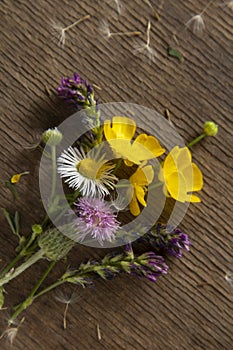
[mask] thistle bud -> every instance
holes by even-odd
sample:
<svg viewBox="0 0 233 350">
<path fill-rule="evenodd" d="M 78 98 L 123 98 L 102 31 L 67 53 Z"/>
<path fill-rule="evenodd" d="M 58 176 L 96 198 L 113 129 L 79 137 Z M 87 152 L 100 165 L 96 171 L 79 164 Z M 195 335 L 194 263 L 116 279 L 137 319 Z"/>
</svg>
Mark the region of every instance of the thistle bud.
<svg viewBox="0 0 233 350">
<path fill-rule="evenodd" d="M 218 125 L 211 121 L 207 121 L 204 125 L 204 131 L 207 136 L 215 136 L 217 134 L 218 130 Z"/>
<path fill-rule="evenodd" d="M 43 142 L 44 143 L 49 145 L 50 146 L 54 146 L 60 143 L 63 137 L 62 133 L 55 127 L 56 128 L 49 129 L 45 131 L 42 135 L 41 139 Z"/>
<path fill-rule="evenodd" d="M 53 228 L 48 230 L 43 234 L 41 236 L 40 234 L 38 242 L 39 246 L 42 250 L 47 258 L 54 261 L 57 261 L 65 257 L 73 247 L 76 243 L 70 239 L 63 234 L 57 229 Z"/>
</svg>

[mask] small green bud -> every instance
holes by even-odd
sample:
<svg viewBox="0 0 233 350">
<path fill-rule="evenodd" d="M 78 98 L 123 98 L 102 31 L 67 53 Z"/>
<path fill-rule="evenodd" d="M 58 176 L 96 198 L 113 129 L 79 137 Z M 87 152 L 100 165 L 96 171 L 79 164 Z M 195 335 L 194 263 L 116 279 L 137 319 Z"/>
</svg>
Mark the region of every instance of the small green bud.
<svg viewBox="0 0 233 350">
<path fill-rule="evenodd" d="M 121 261 L 120 263 L 123 270 L 128 273 L 130 272 L 130 262 L 126 261 Z"/>
<path fill-rule="evenodd" d="M 49 145 L 50 146 L 54 146 L 60 143 L 63 137 L 62 133 L 55 127 L 56 128 L 46 130 L 42 135 L 41 139 L 44 143 Z"/>
<path fill-rule="evenodd" d="M 38 234 L 42 233 L 43 231 L 43 230 L 42 226 L 38 224 L 34 224 L 33 226 L 32 224 L 32 229 L 33 233 Z"/>
<path fill-rule="evenodd" d="M 207 121 L 204 125 L 204 131 L 207 136 L 215 136 L 217 134 L 218 130 L 218 125 L 211 121 Z"/>
</svg>

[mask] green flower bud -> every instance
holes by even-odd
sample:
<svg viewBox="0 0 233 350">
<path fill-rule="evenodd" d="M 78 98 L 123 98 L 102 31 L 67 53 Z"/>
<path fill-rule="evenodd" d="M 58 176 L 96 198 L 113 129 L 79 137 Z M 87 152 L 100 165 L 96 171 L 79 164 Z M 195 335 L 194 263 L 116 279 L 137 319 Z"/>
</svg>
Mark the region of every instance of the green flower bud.
<svg viewBox="0 0 233 350">
<path fill-rule="evenodd" d="M 33 233 L 38 234 L 42 233 L 43 231 L 43 230 L 42 226 L 38 224 L 34 224 L 33 226 L 32 224 L 32 229 Z"/>
<path fill-rule="evenodd" d="M 218 125 L 211 121 L 207 121 L 204 125 L 204 131 L 207 136 L 215 136 L 217 134 L 218 130 Z"/>
<path fill-rule="evenodd" d="M 47 258 L 54 261 L 57 261 L 65 257 L 73 247 L 76 243 L 63 234 L 57 229 L 53 228 L 48 230 L 43 234 L 41 236 L 40 234 L 38 242 L 39 246 L 42 250 Z"/>
<path fill-rule="evenodd" d="M 46 130 L 42 135 L 41 139 L 44 143 L 49 145 L 50 146 L 54 146 L 60 143 L 63 137 L 62 133 L 55 127 L 56 128 Z"/>
</svg>

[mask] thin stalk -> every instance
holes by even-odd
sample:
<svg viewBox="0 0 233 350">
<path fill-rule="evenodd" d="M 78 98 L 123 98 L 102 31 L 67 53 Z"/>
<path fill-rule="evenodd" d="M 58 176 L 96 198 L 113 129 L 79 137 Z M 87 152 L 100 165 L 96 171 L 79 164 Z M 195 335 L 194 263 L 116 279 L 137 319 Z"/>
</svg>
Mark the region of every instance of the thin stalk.
<svg viewBox="0 0 233 350">
<path fill-rule="evenodd" d="M 71 24 L 63 29 L 64 32 L 67 31 L 75 26 L 88 19 L 92 16 L 89 15 L 87 15 L 85 16 Z"/>
<path fill-rule="evenodd" d="M 26 309 L 27 307 L 31 305 L 34 300 L 34 296 L 37 291 L 40 287 L 43 282 L 55 265 L 56 263 L 56 261 L 52 261 L 44 273 L 30 293 L 26 300 L 17 306 L 16 305 L 16 310 L 14 314 L 11 317 L 9 321 L 9 324 L 13 323 L 14 320 L 18 317 L 20 313 Z"/>
<path fill-rule="evenodd" d="M 67 327 L 67 314 L 69 306 L 69 303 L 67 303 L 65 309 L 63 319 L 63 328 L 66 329 Z"/>
<path fill-rule="evenodd" d="M 137 36 L 141 35 L 141 32 L 137 31 L 133 31 L 135 32 L 119 32 L 111 33 L 110 37 L 111 36 Z"/>
<path fill-rule="evenodd" d="M 152 189 L 157 188 L 163 185 L 163 182 L 158 182 L 154 184 L 149 186 L 148 189 L 148 191 Z"/>
<path fill-rule="evenodd" d="M 197 143 L 207 136 L 206 133 L 203 133 L 197 137 L 185 146 L 188 148 L 190 148 Z"/>
<path fill-rule="evenodd" d="M 33 300 L 33 301 L 39 297 L 54 289 L 59 286 L 66 282 L 66 280 L 59 280 L 55 282 L 49 286 L 45 288 L 41 291 L 34 295 Z"/>
<path fill-rule="evenodd" d="M 16 264 L 23 256 L 21 253 L 22 251 L 6 266 L 6 267 L 1 273 L 0 277 L 5 276 Z"/>
<path fill-rule="evenodd" d="M 56 170 L 57 172 L 56 163 L 56 147 L 54 144 L 52 147 L 51 145 L 52 161 L 52 187 L 50 199 L 50 206 L 52 203 L 55 195 L 56 189 L 56 175 L 57 177 Z"/>
<path fill-rule="evenodd" d="M 6 275 L 16 264 L 19 260 L 27 255 L 29 247 L 31 246 L 34 241 L 36 237 L 32 234 L 28 242 L 22 249 L 19 253 L 6 267 L 1 273 L 0 276 L 0 278 Z M 35 248 L 38 246 L 36 243 Z"/>
<path fill-rule="evenodd" d="M 210 4 L 211 6 L 213 2 L 214 4 L 215 0 L 211 0 L 211 2 L 210 0 L 201 12 L 200 15 L 203 15 L 210 6 Z"/>
<path fill-rule="evenodd" d="M 116 174 L 117 171 L 120 167 L 122 163 L 122 159 L 121 158 L 119 159 L 118 160 L 114 169 L 112 173 L 112 174 Z"/>
<path fill-rule="evenodd" d="M 6 274 L 5 276 L 0 279 L 0 287 L 7 283 L 18 276 L 20 274 L 39 260 L 43 257 L 44 253 L 42 250 L 40 250 L 33 255 L 26 261 L 17 268 L 11 273 Z"/>
</svg>

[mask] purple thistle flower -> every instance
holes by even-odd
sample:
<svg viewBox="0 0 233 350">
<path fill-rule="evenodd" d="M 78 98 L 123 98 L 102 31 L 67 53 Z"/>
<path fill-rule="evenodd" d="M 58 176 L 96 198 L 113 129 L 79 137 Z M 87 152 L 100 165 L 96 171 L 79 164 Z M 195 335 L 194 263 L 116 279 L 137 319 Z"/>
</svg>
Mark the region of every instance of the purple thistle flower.
<svg viewBox="0 0 233 350">
<path fill-rule="evenodd" d="M 96 102 L 94 98 L 94 91 L 92 85 L 89 84 L 86 80 L 82 79 L 78 73 L 74 73 L 73 77 L 62 78 L 61 81 L 61 85 L 57 87 L 58 96 L 59 96 L 70 102 L 74 103 L 78 110 L 80 110 L 83 108 L 91 107 L 92 106 L 96 106 Z"/>
<path fill-rule="evenodd" d="M 93 238 L 95 238 L 102 246 L 104 241 L 110 241 L 110 242 L 114 239 L 120 223 L 117 221 L 116 216 L 113 212 L 109 204 L 105 201 L 100 199 L 84 197 L 80 199 L 76 206 L 75 211 L 77 215 L 77 219 L 74 220 L 82 241 L 89 233 Z"/>
<path fill-rule="evenodd" d="M 181 258 L 183 254 L 183 250 L 189 251 L 190 243 L 188 235 L 184 233 L 178 228 L 174 228 L 169 225 L 157 224 L 155 228 L 149 231 L 145 238 L 154 248 L 164 250 L 173 256 L 177 258 Z"/>
</svg>

